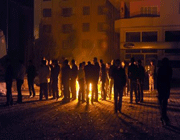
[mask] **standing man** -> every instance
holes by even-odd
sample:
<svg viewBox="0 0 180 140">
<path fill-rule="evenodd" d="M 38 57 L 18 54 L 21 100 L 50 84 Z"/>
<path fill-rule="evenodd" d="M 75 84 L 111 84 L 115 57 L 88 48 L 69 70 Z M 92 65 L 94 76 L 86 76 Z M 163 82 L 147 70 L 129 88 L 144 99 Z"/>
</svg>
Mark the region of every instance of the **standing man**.
<svg viewBox="0 0 180 140">
<path fill-rule="evenodd" d="M 38 72 L 40 83 L 40 96 L 39 100 L 42 100 L 43 96 L 44 93 L 46 100 L 48 100 L 48 79 L 50 75 L 50 70 L 48 66 L 46 64 L 46 60 L 42 60 L 41 63 L 42 63 L 40 68 Z"/>
<path fill-rule="evenodd" d="M 99 101 L 98 100 L 98 83 L 100 71 L 100 67 L 98 61 L 97 62 L 97 57 L 94 57 L 93 61 L 94 63 L 94 77 L 93 75 L 94 79 L 94 84 L 95 88 L 94 86 L 95 94 L 95 102 Z"/>
<path fill-rule="evenodd" d="M 67 103 L 65 102 L 70 102 L 70 95 L 69 86 L 70 72 L 70 66 L 68 65 L 68 61 L 66 58 L 63 63 L 62 72 L 62 77 L 60 78 L 62 78 L 61 82 L 62 80 L 63 92 L 64 95 L 63 102 Z"/>
<path fill-rule="evenodd" d="M 157 78 L 157 85 L 158 95 L 159 105 L 160 103 L 161 119 L 162 123 L 168 124 L 169 123 L 169 119 L 167 115 L 167 108 L 168 100 L 170 96 L 171 81 L 172 77 L 172 69 L 169 64 L 169 59 L 167 58 L 163 58 L 162 61 L 162 66 L 158 69 Z"/>
<path fill-rule="evenodd" d="M 121 67 L 121 64 L 119 59 L 117 59 L 116 62 L 116 67 L 113 71 L 112 75 L 114 80 L 114 101 L 115 113 L 117 113 L 117 109 L 121 114 L 122 100 L 124 86 L 126 85 L 126 77 L 124 68 Z"/>
<path fill-rule="evenodd" d="M 131 64 L 128 68 L 128 77 L 130 80 L 130 103 L 132 103 L 133 99 L 133 92 L 134 90 L 136 100 L 135 100 L 137 104 L 138 100 L 137 93 L 137 74 L 138 72 L 137 65 L 134 64 L 135 60 L 134 58 L 131 58 Z"/>
<path fill-rule="evenodd" d="M 53 99 L 57 99 L 58 101 L 59 96 L 58 83 L 58 79 L 60 71 L 60 66 L 58 65 L 58 61 L 56 60 L 52 60 L 51 76 L 52 83 L 52 87 Z"/>
<path fill-rule="evenodd" d="M 141 60 L 138 60 L 138 98 L 140 102 L 143 102 L 143 89 L 145 74 L 145 70 L 143 66 L 142 67 L 142 63 Z"/>
<path fill-rule="evenodd" d="M 150 62 L 149 76 L 149 89 L 150 93 L 152 91 L 154 91 L 154 79 L 155 71 L 155 67 L 153 63 L 153 61 Z"/>
<path fill-rule="evenodd" d="M 34 97 L 35 96 L 34 83 L 34 79 L 36 75 L 36 69 L 32 62 L 32 60 L 29 60 L 29 65 L 26 71 L 27 74 L 28 84 L 29 89 L 30 97 Z M 32 94 L 33 92 L 33 96 Z"/>
<path fill-rule="evenodd" d="M 7 100 L 6 104 L 7 106 L 12 105 L 13 105 L 12 91 L 12 87 L 13 75 L 13 68 L 9 59 L 6 60 L 7 65 L 5 73 L 5 77 L 6 87 L 6 94 Z"/>
<path fill-rule="evenodd" d="M 106 65 L 104 64 L 102 59 L 100 59 L 100 79 L 102 83 L 101 89 L 102 87 L 101 92 L 101 96 L 103 100 L 106 100 L 107 92 L 106 94 L 105 85 L 107 76 L 106 69 Z"/>
<path fill-rule="evenodd" d="M 18 103 L 22 103 L 22 97 L 21 88 L 24 81 L 24 77 L 26 73 L 26 69 L 24 65 L 22 60 L 19 60 L 19 64 L 18 68 L 19 66 L 16 79 L 17 85 L 18 97 L 17 101 Z"/>
<path fill-rule="evenodd" d="M 70 76 L 71 80 L 71 87 L 72 99 L 75 100 L 76 98 L 76 85 L 77 75 L 78 71 L 77 66 L 75 63 L 75 61 L 73 58 L 71 61 L 71 73 L 70 74 L 71 78 Z"/>
</svg>

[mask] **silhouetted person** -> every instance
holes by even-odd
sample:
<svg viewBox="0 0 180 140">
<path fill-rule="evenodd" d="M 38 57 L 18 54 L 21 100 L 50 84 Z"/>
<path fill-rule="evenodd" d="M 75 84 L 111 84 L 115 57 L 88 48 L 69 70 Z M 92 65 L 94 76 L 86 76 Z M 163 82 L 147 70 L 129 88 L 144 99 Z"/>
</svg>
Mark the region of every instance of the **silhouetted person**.
<svg viewBox="0 0 180 140">
<path fill-rule="evenodd" d="M 81 102 L 79 101 L 85 102 L 85 92 L 84 94 L 85 90 L 85 87 L 84 89 L 85 85 L 85 75 L 83 63 L 80 63 L 79 66 L 78 75 L 79 89 L 78 101 Z"/>
<path fill-rule="evenodd" d="M 62 70 L 62 78 L 61 76 L 62 80 L 63 92 L 64 95 L 63 102 L 70 102 L 70 95 L 69 86 L 70 72 L 70 66 L 68 64 L 68 60 L 66 60 L 68 59 L 64 60 Z"/>
<path fill-rule="evenodd" d="M 94 83 L 93 81 L 94 85 L 95 97 L 95 99 L 96 103 L 98 100 L 98 83 L 100 71 L 100 67 L 96 57 L 95 56 L 93 60 L 94 64 L 94 73 L 93 78 L 94 76 Z"/>
<path fill-rule="evenodd" d="M 48 62 L 47 60 L 47 66 L 48 66 L 50 71 L 50 75 L 48 79 L 48 95 L 51 96 L 52 96 L 52 83 L 51 70 L 53 66 L 52 61 L 53 60 L 49 60 Z"/>
<path fill-rule="evenodd" d="M 155 72 L 155 67 L 153 63 L 153 61 L 151 61 L 150 64 L 149 71 L 148 76 L 149 74 L 149 91 L 154 91 L 154 86 Z"/>
<path fill-rule="evenodd" d="M 91 99 L 91 103 L 93 103 L 94 99 L 94 90 L 95 86 L 94 77 L 93 78 L 94 74 L 94 64 L 93 66 L 89 60 L 88 63 L 85 67 L 84 69 L 85 73 L 86 87 L 87 87 L 86 96 L 86 100 L 88 104 L 89 102 L 89 95 L 88 97 L 90 90 L 90 83 L 92 86 L 92 92 Z"/>
<path fill-rule="evenodd" d="M 109 98 L 111 101 L 112 95 L 112 91 L 114 84 L 114 80 L 112 76 L 112 73 L 115 67 L 116 67 L 115 64 L 115 60 L 112 60 L 111 63 L 109 75 Z"/>
<path fill-rule="evenodd" d="M 133 92 L 134 90 L 136 100 L 136 104 L 138 102 L 137 91 L 137 74 L 138 72 L 137 65 L 134 64 L 135 61 L 134 58 L 131 58 L 131 64 L 128 68 L 128 77 L 130 80 L 130 103 L 132 103 L 133 99 Z"/>
<path fill-rule="evenodd" d="M 169 64 L 169 59 L 167 58 L 163 58 L 162 61 L 162 66 L 160 66 L 159 70 L 158 68 L 157 79 L 157 83 L 158 97 L 160 106 L 161 116 L 161 121 L 166 123 L 167 124 L 169 123 L 169 119 L 167 115 L 167 108 L 168 100 L 170 96 L 171 81 L 172 77 L 172 69 Z"/>
<path fill-rule="evenodd" d="M 17 101 L 18 103 L 22 103 L 22 95 L 21 88 L 24 81 L 24 77 L 26 73 L 26 69 L 24 65 L 22 60 L 19 60 L 18 70 L 16 80 L 17 85 L 18 97 Z"/>
<path fill-rule="evenodd" d="M 28 85 L 30 96 L 30 97 L 34 97 L 35 96 L 34 83 L 34 79 L 36 75 L 36 69 L 32 62 L 32 60 L 29 60 L 29 64 L 26 71 L 27 75 Z"/>
<path fill-rule="evenodd" d="M 51 76 L 52 87 L 53 99 L 58 99 L 59 97 L 58 82 L 58 78 L 60 71 L 60 66 L 58 65 L 58 61 L 56 60 L 52 60 Z"/>
<path fill-rule="evenodd" d="M 39 69 L 38 73 L 40 84 L 40 92 L 39 96 L 40 96 L 39 100 L 42 100 L 43 96 L 44 95 L 47 101 L 48 99 L 48 79 L 50 76 L 50 70 L 48 66 L 46 64 L 46 60 L 42 60 L 41 63 L 40 69 Z"/>
<path fill-rule="evenodd" d="M 140 102 L 143 102 L 143 89 L 145 74 L 145 70 L 143 66 L 142 67 L 142 63 L 141 60 L 138 60 L 138 85 L 137 83 L 138 87 L 138 98 Z"/>
<path fill-rule="evenodd" d="M 76 87 L 77 73 L 78 71 L 76 63 L 75 65 L 75 61 L 73 58 L 71 61 L 71 74 L 70 72 L 71 85 L 72 99 L 75 100 L 76 98 Z"/>
<path fill-rule="evenodd" d="M 114 106 L 115 112 L 116 114 L 118 109 L 121 114 L 122 101 L 123 91 L 123 90 L 126 83 L 126 78 L 125 71 L 121 66 L 120 61 L 118 58 L 115 63 L 116 63 L 116 69 L 115 67 L 112 74 L 114 81 Z"/>
<path fill-rule="evenodd" d="M 5 71 L 5 75 L 6 89 L 6 96 L 7 100 L 6 105 L 8 106 L 13 104 L 12 92 L 12 88 L 13 76 L 13 68 L 9 59 L 6 60 L 7 66 Z"/>
<path fill-rule="evenodd" d="M 106 65 L 104 64 L 102 59 L 100 59 L 100 79 L 102 83 L 101 89 L 102 87 L 101 92 L 101 96 L 103 100 L 106 100 L 107 92 L 106 94 L 105 85 L 107 76 L 106 69 Z"/>
</svg>

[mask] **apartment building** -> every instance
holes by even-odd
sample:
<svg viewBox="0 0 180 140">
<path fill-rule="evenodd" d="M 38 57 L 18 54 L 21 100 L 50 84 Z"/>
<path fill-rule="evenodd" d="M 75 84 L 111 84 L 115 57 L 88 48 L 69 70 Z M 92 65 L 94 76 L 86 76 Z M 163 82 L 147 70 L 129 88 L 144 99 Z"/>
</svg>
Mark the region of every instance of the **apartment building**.
<svg viewBox="0 0 180 140">
<path fill-rule="evenodd" d="M 74 58 L 78 63 L 84 61 L 91 61 L 95 55 L 98 59 L 102 59 L 105 61 L 109 61 L 112 59 L 119 57 L 119 43 L 118 45 L 119 33 L 114 33 L 114 22 L 118 17 L 119 13 L 115 7 L 107 0 L 35 0 L 34 5 L 35 10 L 34 30 L 34 34 L 36 39 L 40 39 L 42 35 L 46 34 L 51 35 L 56 45 L 55 45 L 59 55 L 52 55 L 47 59 L 60 59 L 63 57 L 70 59 Z"/>
<path fill-rule="evenodd" d="M 163 57 L 167 57 L 170 59 L 171 65 L 173 68 L 173 78 L 180 78 L 180 56 L 179 58 L 180 52 L 180 0 L 130 0 L 122 1 L 124 0 L 119 0 L 120 6 L 120 19 L 115 21 L 115 31 L 120 34 L 120 56 L 121 60 L 130 61 L 130 58 L 133 57 L 137 60 L 140 59 L 143 61 L 143 66 L 147 66 L 152 59 L 158 67 L 160 61 Z"/>
</svg>

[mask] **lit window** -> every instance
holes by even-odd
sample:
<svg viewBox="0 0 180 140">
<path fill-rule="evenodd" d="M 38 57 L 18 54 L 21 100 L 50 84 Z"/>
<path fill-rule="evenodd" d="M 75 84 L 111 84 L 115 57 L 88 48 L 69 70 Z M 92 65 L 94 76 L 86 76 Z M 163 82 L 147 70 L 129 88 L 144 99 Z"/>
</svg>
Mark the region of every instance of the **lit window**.
<svg viewBox="0 0 180 140">
<path fill-rule="evenodd" d="M 68 17 L 72 16 L 72 8 L 62 8 L 62 16 L 64 17 Z"/>
<path fill-rule="evenodd" d="M 126 35 L 126 42 L 140 42 L 140 32 L 127 32 Z"/>
<path fill-rule="evenodd" d="M 52 13 L 51 9 L 43 9 L 43 17 L 51 17 L 51 13 L 52 15 L 51 11 Z"/>
<path fill-rule="evenodd" d="M 84 8 L 83 6 L 83 15 L 90 15 L 90 7 L 89 6 L 85 6 Z"/>
<path fill-rule="evenodd" d="M 51 25 L 43 25 L 43 32 L 47 33 L 51 33 L 52 27 Z"/>
<path fill-rule="evenodd" d="M 83 23 L 83 27 L 82 28 L 83 32 L 88 32 L 90 29 L 90 24 L 88 23 Z"/>
<path fill-rule="evenodd" d="M 63 24 L 62 27 L 62 32 L 64 33 L 68 33 L 72 32 L 73 28 L 72 30 L 72 24 Z"/>
<path fill-rule="evenodd" d="M 142 42 L 157 42 L 157 32 L 142 32 Z"/>
</svg>

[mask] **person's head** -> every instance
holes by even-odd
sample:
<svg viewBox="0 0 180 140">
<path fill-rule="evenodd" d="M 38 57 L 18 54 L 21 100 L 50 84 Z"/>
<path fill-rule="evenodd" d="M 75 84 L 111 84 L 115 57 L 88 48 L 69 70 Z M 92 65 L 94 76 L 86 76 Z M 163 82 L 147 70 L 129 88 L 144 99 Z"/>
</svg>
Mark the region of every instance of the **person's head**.
<svg viewBox="0 0 180 140">
<path fill-rule="evenodd" d="M 91 65 L 91 63 L 92 62 L 88 61 L 88 65 Z"/>
<path fill-rule="evenodd" d="M 43 60 L 41 61 L 42 65 L 46 65 L 46 60 Z"/>
<path fill-rule="evenodd" d="M 153 65 L 153 61 L 150 61 L 150 65 Z"/>
<path fill-rule="evenodd" d="M 97 57 L 94 57 L 93 62 L 96 63 L 97 61 Z"/>
<path fill-rule="evenodd" d="M 139 66 L 140 64 L 141 66 L 142 62 L 139 58 L 138 63 Z"/>
<path fill-rule="evenodd" d="M 162 65 L 164 66 L 168 66 L 169 64 L 169 59 L 166 57 L 165 56 L 162 60 Z"/>
<path fill-rule="evenodd" d="M 73 65 L 75 64 L 75 60 L 73 58 L 71 61 L 72 66 Z"/>
<path fill-rule="evenodd" d="M 81 62 L 79 65 L 79 69 L 81 69 L 83 65 Z"/>
<path fill-rule="evenodd" d="M 134 64 L 135 60 L 133 56 L 131 59 L 131 64 Z"/>
<path fill-rule="evenodd" d="M 100 61 L 101 65 L 103 62 L 103 60 L 101 58 Z"/>
<path fill-rule="evenodd" d="M 117 65 L 115 66 L 120 66 L 120 62 L 121 64 L 120 59 L 116 59 L 115 64 Z"/>
<path fill-rule="evenodd" d="M 68 61 L 69 62 L 66 58 L 63 63 L 64 65 L 68 65 Z"/>
</svg>

